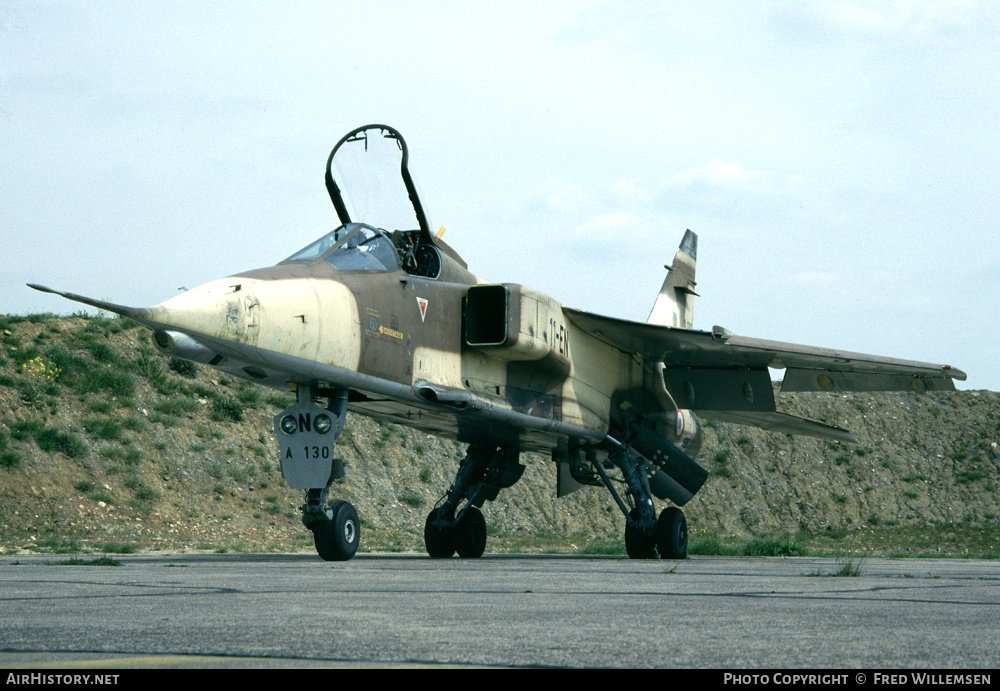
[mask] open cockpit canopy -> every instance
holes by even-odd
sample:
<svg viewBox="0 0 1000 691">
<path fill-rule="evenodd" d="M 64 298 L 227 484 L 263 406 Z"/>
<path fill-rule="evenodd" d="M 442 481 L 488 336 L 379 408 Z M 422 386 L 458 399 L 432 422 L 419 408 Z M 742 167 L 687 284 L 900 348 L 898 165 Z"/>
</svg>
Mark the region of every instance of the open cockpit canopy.
<svg viewBox="0 0 1000 691">
<path fill-rule="evenodd" d="M 326 187 L 342 225 L 289 257 L 286 261 L 324 260 L 340 270 L 395 271 L 401 268 L 408 274 L 435 279 L 444 273 L 452 280 L 468 280 L 466 264 L 449 246 L 429 232 L 429 226 L 407 166 L 407 147 L 401 135 L 391 127 L 375 124 L 355 129 L 340 140 L 330 153 L 325 174 Z M 455 271 L 445 270 L 442 254 L 455 264 Z"/>
<path fill-rule="evenodd" d="M 419 230 L 426 240 L 430 235 L 429 226 L 412 179 L 407 168 L 408 154 L 406 144 L 398 132 L 386 125 L 368 125 L 354 130 L 341 139 L 333 149 L 328 160 L 325 180 L 329 194 L 342 224 L 363 223 L 389 231 L 408 231 Z"/>
</svg>

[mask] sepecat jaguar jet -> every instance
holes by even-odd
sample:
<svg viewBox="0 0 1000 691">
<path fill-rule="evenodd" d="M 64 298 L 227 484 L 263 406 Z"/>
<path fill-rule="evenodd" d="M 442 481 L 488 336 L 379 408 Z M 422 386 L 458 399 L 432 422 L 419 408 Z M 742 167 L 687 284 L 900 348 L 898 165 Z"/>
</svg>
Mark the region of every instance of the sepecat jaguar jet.
<svg viewBox="0 0 1000 691">
<path fill-rule="evenodd" d="M 214 367 L 231 375 L 296 394 L 296 403 L 273 419 L 283 474 L 289 486 L 306 490 L 301 518 L 323 560 L 348 560 L 357 552 L 361 537 L 358 514 L 350 503 L 329 498 L 331 483 L 345 472 L 333 449 L 348 410 L 457 440 L 469 446 L 451 487 L 425 519 L 425 545 L 430 557 L 480 557 L 486 548 L 486 526 L 480 507 L 521 478 L 520 453 L 533 452 L 551 456 L 560 497 L 587 485 L 605 486 L 625 516 L 625 547 L 630 558 L 686 558 L 687 524 L 681 509 L 701 488 L 709 474 L 695 461 L 702 439 L 699 417 L 836 440 L 854 440 L 846 429 L 777 412 L 768 368 L 784 368 L 782 391 L 951 390 L 966 374 L 952 367 L 740 337 L 718 326 L 709 331 L 693 330 L 697 235 L 686 231 L 645 324 L 571 309 L 524 285 L 485 283 L 469 272 L 466 263 L 431 229 L 407 167 L 409 153 L 401 135 L 386 125 L 367 125 L 340 139 L 327 160 L 325 183 L 341 225 L 276 265 L 215 280 L 149 308 L 127 307 L 30 284 L 34 288 L 127 316 L 151 328 L 160 351 Z M 655 499 L 672 504 L 657 513 Z"/>
</svg>

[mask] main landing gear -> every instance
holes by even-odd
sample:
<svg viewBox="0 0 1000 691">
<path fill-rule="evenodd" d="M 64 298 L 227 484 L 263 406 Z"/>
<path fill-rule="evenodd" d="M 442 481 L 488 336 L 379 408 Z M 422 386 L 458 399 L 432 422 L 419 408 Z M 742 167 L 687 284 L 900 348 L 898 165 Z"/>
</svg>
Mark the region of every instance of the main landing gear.
<svg viewBox="0 0 1000 691">
<path fill-rule="evenodd" d="M 457 553 L 461 558 L 478 558 L 484 553 L 487 539 L 485 521 L 479 508 L 486 500 L 495 500 L 500 490 L 511 486 L 519 480 L 524 471 L 524 466 L 520 464 L 518 450 L 497 444 L 472 444 L 460 464 L 456 479 L 440 504 L 429 513 L 425 523 L 424 535 L 427 552 L 433 558 L 448 558 Z"/>
<path fill-rule="evenodd" d="M 668 507 L 661 512 L 652 530 L 643 531 L 635 518 L 632 523 L 627 522 L 625 529 L 625 542 L 627 555 L 633 559 L 654 559 L 658 557 L 665 559 L 687 559 L 687 524 L 683 513 L 678 507 Z"/>
<path fill-rule="evenodd" d="M 667 507 L 656 517 L 645 459 L 624 447 L 614 449 L 608 455 L 608 460 L 619 468 L 628 488 L 628 498 L 632 508 L 627 507 L 599 463 L 592 459 L 592 464 L 626 517 L 624 538 L 627 555 L 633 559 L 687 559 L 688 533 L 686 520 L 682 511 L 676 507 Z"/>
</svg>

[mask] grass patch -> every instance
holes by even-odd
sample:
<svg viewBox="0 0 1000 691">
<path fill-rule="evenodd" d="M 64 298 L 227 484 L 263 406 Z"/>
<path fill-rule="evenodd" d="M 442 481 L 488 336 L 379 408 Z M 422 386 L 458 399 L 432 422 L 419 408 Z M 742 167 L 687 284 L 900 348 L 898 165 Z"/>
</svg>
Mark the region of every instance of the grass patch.
<svg viewBox="0 0 1000 691">
<path fill-rule="evenodd" d="M 153 409 L 157 412 L 166 415 L 177 417 L 190 413 L 200 407 L 200 404 L 192 398 L 181 395 L 172 395 L 154 404 Z"/>
<path fill-rule="evenodd" d="M 10 435 L 12 439 L 23 442 L 32 437 L 40 449 L 48 453 L 57 452 L 63 453 L 71 458 L 80 458 L 86 455 L 88 448 L 86 444 L 71 433 L 65 433 L 54 427 L 50 427 L 37 420 L 27 419 L 14 421 L 5 418 L 4 422 L 11 430 Z"/>
<path fill-rule="evenodd" d="M 109 460 L 120 460 L 124 458 L 125 452 L 120 446 L 105 446 L 98 451 L 99 455 Z"/>
<path fill-rule="evenodd" d="M 404 504 L 413 508 L 420 508 L 424 504 L 424 500 L 421 497 L 413 495 L 403 495 L 398 497 L 399 501 Z"/>
<path fill-rule="evenodd" d="M 815 572 L 804 575 L 819 577 L 859 577 L 862 573 L 862 568 L 865 558 L 845 557 L 837 557 L 836 564 L 834 570 L 829 572 L 824 572 L 818 569 Z"/>
<path fill-rule="evenodd" d="M 87 402 L 87 409 L 91 412 L 106 414 L 111 412 L 114 408 L 114 404 L 108 400 L 98 399 Z"/>
<path fill-rule="evenodd" d="M 702 530 L 689 534 L 688 552 L 692 555 L 739 556 L 806 556 L 809 552 L 797 539 L 786 536 L 744 538 L 738 535 L 723 537 L 706 530 Z"/>
<path fill-rule="evenodd" d="M 965 470 L 958 472 L 954 484 L 965 484 L 977 481 L 986 477 L 984 472 L 973 470 Z"/>
<path fill-rule="evenodd" d="M 237 398 L 244 408 L 254 409 L 260 405 L 262 397 L 260 390 L 257 386 L 248 382 L 242 382 L 237 394 Z"/>
<path fill-rule="evenodd" d="M 89 418 L 82 421 L 84 429 L 89 435 L 98 439 L 111 440 L 118 440 L 122 438 L 123 428 L 116 420 L 107 418 Z"/>
<path fill-rule="evenodd" d="M 130 399 L 135 395 L 136 379 L 129 369 L 97 366 L 92 362 L 58 348 L 53 348 L 46 354 L 61 370 L 60 381 L 64 381 L 78 395 L 103 392 L 119 399 Z"/>
<path fill-rule="evenodd" d="M 212 409 L 211 418 L 216 421 L 226 421 L 239 422 L 243 420 L 243 404 L 231 398 L 223 396 L 220 396 L 212 400 Z"/>
<path fill-rule="evenodd" d="M 197 364 L 191 361 L 175 357 L 169 359 L 169 368 L 176 373 L 183 377 L 192 379 L 196 377 L 199 371 Z"/>
<path fill-rule="evenodd" d="M 295 398 L 291 396 L 276 394 L 267 394 L 264 399 L 267 404 L 278 409 L 285 409 L 292 406 L 295 402 Z"/>
<path fill-rule="evenodd" d="M 744 544 L 742 554 L 746 556 L 805 556 L 806 550 L 793 539 L 780 537 L 778 538 L 755 538 L 750 540 Z"/>
<path fill-rule="evenodd" d="M 35 543 L 34 548 L 39 551 L 57 554 L 64 554 L 79 553 L 83 551 L 80 545 L 75 539 L 58 538 L 52 538 L 40 539 Z"/>
<path fill-rule="evenodd" d="M 156 385 L 165 378 L 163 373 L 162 362 L 155 352 L 147 346 L 140 346 L 135 364 L 137 370 L 153 384 Z"/>
<path fill-rule="evenodd" d="M 135 489 L 135 498 L 142 502 L 152 502 L 157 500 L 161 497 L 160 492 L 143 483 Z"/>
<path fill-rule="evenodd" d="M 148 418 L 150 422 L 155 424 L 157 423 L 162 425 L 163 427 L 168 428 L 174 427 L 179 421 L 178 417 L 171 415 L 159 413 L 154 411 L 155 412 L 150 413 Z"/>
<path fill-rule="evenodd" d="M 114 498 L 108 492 L 101 491 L 91 493 L 88 497 L 91 501 L 98 502 L 102 502 L 106 504 L 111 505 L 115 504 Z"/>
<path fill-rule="evenodd" d="M 234 465 L 229 470 L 229 475 L 237 484 L 245 484 L 251 481 L 256 475 L 256 467 L 252 465 Z"/>
<path fill-rule="evenodd" d="M 100 557 L 93 559 L 89 559 L 72 558 L 57 562 L 50 562 L 51 565 L 66 566 L 121 566 L 120 561 L 110 557 Z"/>
<path fill-rule="evenodd" d="M 139 548 L 137 545 L 130 543 L 106 543 L 98 546 L 98 549 L 105 554 L 133 554 L 139 552 Z"/>
<path fill-rule="evenodd" d="M 136 416 L 129 416 L 121 419 L 120 423 L 123 428 L 133 431 L 140 432 L 146 429 L 146 423 L 143 419 Z"/>
</svg>

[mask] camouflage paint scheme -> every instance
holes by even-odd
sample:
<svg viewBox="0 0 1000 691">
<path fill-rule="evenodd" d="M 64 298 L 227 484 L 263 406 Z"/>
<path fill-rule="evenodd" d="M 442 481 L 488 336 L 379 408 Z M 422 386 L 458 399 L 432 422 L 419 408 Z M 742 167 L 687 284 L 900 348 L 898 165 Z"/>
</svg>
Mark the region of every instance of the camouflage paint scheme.
<svg viewBox="0 0 1000 691">
<path fill-rule="evenodd" d="M 393 129 L 377 124 L 355 130 L 340 141 L 328 160 L 326 184 L 342 226 L 279 264 L 215 280 L 149 308 L 130 308 L 65 292 L 59 295 L 133 318 L 153 329 L 161 351 L 210 365 L 229 374 L 281 390 L 306 391 L 311 401 L 346 397 L 347 410 L 469 443 L 470 450 L 499 447 L 509 458 L 495 466 L 507 473 L 522 450 L 550 454 L 557 465 L 560 495 L 587 484 L 608 484 L 602 469 L 618 466 L 626 477 L 637 467 L 629 492 L 630 513 L 619 499 L 628 525 L 650 535 L 655 518 L 642 505 L 653 495 L 683 505 L 705 481 L 694 459 L 701 442 L 700 416 L 773 430 L 843 440 L 853 439 L 847 430 L 776 412 L 768 368 L 785 368 L 784 391 L 953 390 L 953 381 L 966 375 L 950 367 L 739 337 L 717 326 L 711 332 L 692 330 L 697 236 L 686 232 L 646 323 L 631 322 L 564 307 L 549 296 L 518 284 L 486 284 L 471 273 L 458 254 L 431 232 L 408 171 L 406 145 Z M 402 222 L 357 215 L 366 202 L 353 204 L 341 188 L 350 185 L 334 159 L 339 150 L 348 151 L 367 180 L 389 178 L 366 170 L 373 162 L 395 173 L 395 194 L 409 199 L 393 205 L 377 194 L 367 203 L 376 217 L 384 203 Z M 448 507 L 452 527 L 465 514 Z M 474 503 L 470 489 L 459 498 Z"/>
</svg>

